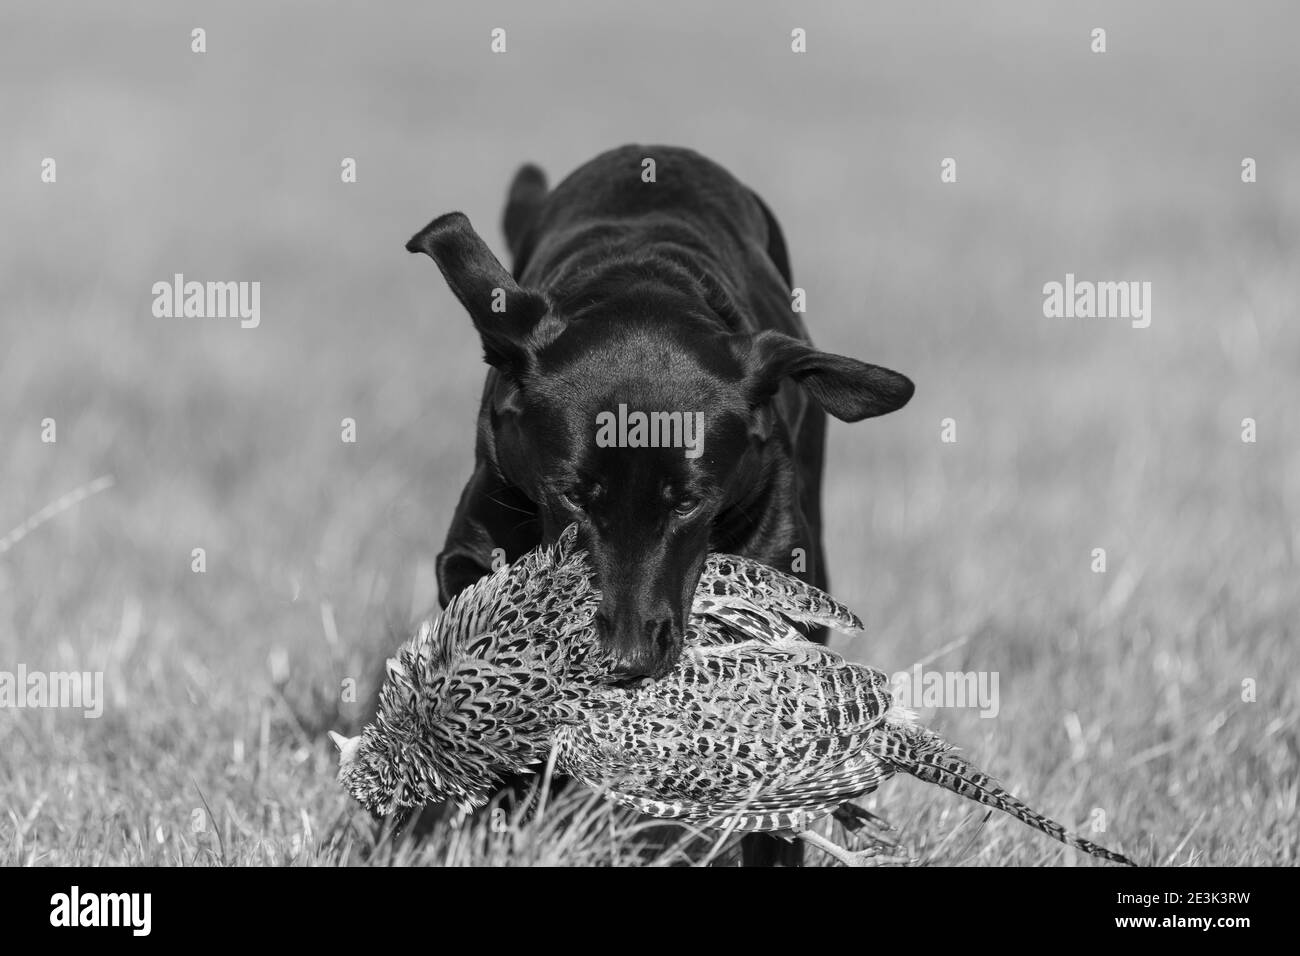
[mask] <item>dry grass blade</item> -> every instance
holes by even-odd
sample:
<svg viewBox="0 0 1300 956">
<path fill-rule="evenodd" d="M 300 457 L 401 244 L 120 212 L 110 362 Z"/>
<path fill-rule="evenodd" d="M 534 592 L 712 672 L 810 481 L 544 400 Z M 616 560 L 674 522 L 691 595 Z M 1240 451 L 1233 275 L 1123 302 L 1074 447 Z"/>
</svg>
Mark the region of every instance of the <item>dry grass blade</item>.
<svg viewBox="0 0 1300 956">
<path fill-rule="evenodd" d="M 61 496 L 30 516 L 0 539 L 0 555 L 8 552 L 21 540 L 42 525 L 79 504 L 86 499 L 113 486 L 115 478 L 111 474 L 104 475 Z"/>
</svg>

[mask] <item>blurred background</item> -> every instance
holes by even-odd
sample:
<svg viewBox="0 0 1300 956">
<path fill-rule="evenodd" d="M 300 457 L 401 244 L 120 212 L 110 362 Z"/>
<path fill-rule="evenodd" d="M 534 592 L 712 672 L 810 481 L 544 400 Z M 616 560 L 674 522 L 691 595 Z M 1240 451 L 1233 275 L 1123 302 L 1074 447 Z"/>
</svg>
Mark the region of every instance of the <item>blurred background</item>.
<svg viewBox="0 0 1300 956">
<path fill-rule="evenodd" d="M 1001 674 L 998 719 L 954 709 L 924 715 L 998 776 L 1071 826 L 1104 809 L 1109 841 L 1156 863 L 1295 863 L 1300 732 L 1297 567 L 1300 527 L 1298 241 L 1300 202 L 1300 12 L 1287 3 L 604 4 L 600 2 L 57 4 L 10 0 L 0 12 L 0 220 L 0 535 L 103 475 L 114 484 L 63 509 L 0 552 L 0 668 L 104 670 L 108 702 L 98 721 L 64 710 L 0 712 L 0 862 L 337 861 L 344 802 L 322 732 L 365 720 L 377 665 L 437 601 L 431 566 L 472 461 L 473 425 L 483 371 L 471 325 L 428 260 L 403 252 L 404 240 L 438 213 L 463 209 L 504 260 L 498 223 L 508 180 L 521 162 L 538 162 L 555 181 L 602 150 L 628 141 L 693 146 L 765 196 L 783 225 L 816 344 L 909 374 L 918 394 L 901 413 L 857 425 L 832 424 L 825 498 L 833 591 L 867 620 L 868 635 L 843 651 L 895 672 L 955 642 L 931 667 Z M 931 862 L 1072 861 L 1017 830 L 948 799 L 901 783 L 880 799 Z M 1044 319 L 1042 286 L 1066 276 L 1153 283 L 1151 328 L 1116 319 Z M 180 271 L 189 279 L 261 281 L 261 321 L 154 318 L 152 285 Z M 1258 183 L 1241 183 L 1242 158 L 1258 161 Z M 792 28 L 807 30 L 807 54 L 790 52 Z M 939 182 L 944 157 L 957 159 L 957 183 Z M 1092 28 L 1106 28 L 1108 52 L 1091 53 Z M 342 158 L 356 158 L 357 183 L 340 182 Z M 507 53 L 489 52 L 494 27 L 507 30 Z M 357 420 L 357 443 L 339 441 L 344 417 Z M 1258 442 L 1240 441 L 1244 417 L 1257 419 Z M 190 52 L 194 27 L 206 29 L 207 53 Z M 942 419 L 956 420 L 957 443 L 940 442 Z M 43 158 L 57 160 L 57 183 L 41 182 Z M 41 442 L 42 419 L 56 419 L 57 443 Z M 1107 549 L 1107 573 L 1089 568 L 1096 547 Z M 207 573 L 190 571 L 196 547 L 206 549 Z M 357 680 L 357 700 L 339 700 L 344 680 Z"/>
</svg>

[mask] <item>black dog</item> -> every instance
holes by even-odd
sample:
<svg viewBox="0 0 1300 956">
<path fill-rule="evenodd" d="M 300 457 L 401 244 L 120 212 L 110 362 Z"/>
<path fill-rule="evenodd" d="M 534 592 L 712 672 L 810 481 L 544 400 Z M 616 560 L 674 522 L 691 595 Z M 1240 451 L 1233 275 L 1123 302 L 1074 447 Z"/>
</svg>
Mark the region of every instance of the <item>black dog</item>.
<svg viewBox="0 0 1300 956">
<path fill-rule="evenodd" d="M 722 168 L 689 149 L 627 146 L 594 158 L 549 192 L 542 171 L 527 165 L 514 177 L 503 224 L 515 270 L 508 274 L 461 213 L 447 214 L 429 223 L 406 247 L 431 256 L 474 322 L 489 366 L 478 423 L 475 469 L 461 497 L 437 566 L 442 603 L 491 570 L 494 556 L 512 560 L 577 521 L 597 574 L 603 600 L 596 620 L 601 638 L 630 675 L 660 675 L 676 661 L 702 562 L 710 550 L 743 554 L 800 576 L 825 589 L 820 494 L 826 414 L 851 422 L 900 409 L 914 393 L 911 381 L 894 371 L 814 349 L 791 302 L 791 275 L 782 231 L 765 203 Z M 635 413 L 644 413 L 651 427 L 635 432 Z"/>
</svg>

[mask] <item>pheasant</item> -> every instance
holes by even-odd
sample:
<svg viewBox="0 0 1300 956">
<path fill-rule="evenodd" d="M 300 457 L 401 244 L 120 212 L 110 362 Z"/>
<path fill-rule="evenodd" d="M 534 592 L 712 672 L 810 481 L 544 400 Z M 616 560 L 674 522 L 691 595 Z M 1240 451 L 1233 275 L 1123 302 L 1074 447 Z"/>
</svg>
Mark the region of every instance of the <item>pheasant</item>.
<svg viewBox="0 0 1300 956">
<path fill-rule="evenodd" d="M 1078 837 L 1021 802 L 894 703 L 884 672 L 851 662 L 805 638 L 798 626 L 823 625 L 851 634 L 863 628 L 855 614 L 816 588 L 755 561 L 729 555 L 711 554 L 702 571 L 680 661 L 664 678 L 621 686 L 595 632 L 594 615 L 600 597 L 573 525 L 553 545 L 535 550 L 464 590 L 389 661 L 375 721 L 352 739 L 330 734 L 340 751 L 339 782 L 363 807 L 400 824 L 424 804 L 452 798 L 466 810 L 483 805 L 505 775 L 535 772 L 554 751 L 557 769 L 621 804 L 653 816 L 739 832 L 786 831 L 847 863 L 861 859 L 810 829 L 811 822 L 832 814 L 851 824 L 871 815 L 851 803 L 899 772 L 906 773 L 1008 814 L 1068 846 L 1113 862 L 1134 865 L 1128 858 Z"/>
</svg>

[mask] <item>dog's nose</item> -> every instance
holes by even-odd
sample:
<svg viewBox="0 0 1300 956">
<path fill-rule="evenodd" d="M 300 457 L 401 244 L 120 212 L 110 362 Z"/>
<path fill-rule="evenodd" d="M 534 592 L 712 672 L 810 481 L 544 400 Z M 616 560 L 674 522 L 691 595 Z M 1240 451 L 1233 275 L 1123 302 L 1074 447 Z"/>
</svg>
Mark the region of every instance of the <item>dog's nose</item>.
<svg viewBox="0 0 1300 956">
<path fill-rule="evenodd" d="M 681 646 L 681 636 L 670 614 L 661 614 L 648 618 L 638 615 L 611 613 L 603 609 L 595 615 L 598 635 L 603 645 L 614 658 L 616 674 L 627 678 L 663 676 L 675 663 Z"/>
</svg>

